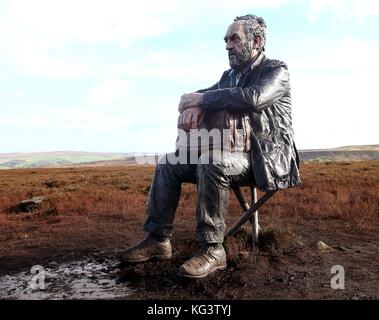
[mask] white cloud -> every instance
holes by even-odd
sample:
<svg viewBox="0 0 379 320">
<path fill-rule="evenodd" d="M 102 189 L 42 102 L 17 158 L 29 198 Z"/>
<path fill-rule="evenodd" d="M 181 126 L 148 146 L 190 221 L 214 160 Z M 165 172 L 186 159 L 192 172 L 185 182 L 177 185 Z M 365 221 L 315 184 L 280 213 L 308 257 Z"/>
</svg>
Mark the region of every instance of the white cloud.
<svg viewBox="0 0 379 320">
<path fill-rule="evenodd" d="M 119 66 L 119 69 L 123 69 L 131 76 L 138 79 L 146 79 L 167 80 L 174 81 L 178 83 L 194 85 L 201 83 L 207 83 L 209 86 L 216 82 L 224 70 L 229 67 L 227 64 L 227 53 L 221 51 L 216 54 L 201 54 L 201 59 L 199 53 L 192 53 L 176 51 L 160 51 L 151 55 L 144 56 L 132 62 L 126 62 L 123 66 Z"/>
<path fill-rule="evenodd" d="M 104 112 L 96 111 L 83 110 L 83 108 L 65 108 L 61 107 L 52 109 L 52 114 L 48 116 L 50 126 L 54 125 L 56 127 L 67 130 L 74 130 L 97 133 L 110 133 L 126 127 L 133 122 L 133 119 Z M 53 118 L 53 124 L 51 121 Z"/>
<path fill-rule="evenodd" d="M 89 94 L 89 103 L 96 106 L 104 106 L 112 104 L 112 102 L 118 99 L 122 96 L 127 94 L 127 91 L 131 84 L 127 81 L 119 79 L 111 79 L 111 78 L 103 81 L 92 88 Z"/>
<path fill-rule="evenodd" d="M 24 73 L 28 75 L 39 76 L 55 79 L 63 78 L 66 79 L 78 79 L 82 78 L 88 74 L 88 68 L 81 63 L 51 56 L 46 52 L 30 47 L 25 55 L 25 51 L 17 51 L 12 55 L 12 59 L 17 63 L 17 67 L 22 69 Z"/>
<path fill-rule="evenodd" d="M 318 55 L 309 56 L 305 59 L 294 58 L 290 63 L 292 74 L 292 86 L 294 105 L 294 118 L 296 139 L 301 148 L 313 148 L 336 147 L 343 145 L 362 144 L 377 144 L 377 119 L 379 115 L 377 107 L 377 74 L 379 70 L 379 66 L 373 63 L 379 54 L 379 48 L 357 39 L 351 37 L 347 37 Z"/>
<path fill-rule="evenodd" d="M 327 74 L 328 73 L 339 71 L 350 72 L 366 72 L 374 75 L 375 70 L 379 70 L 379 64 L 374 63 L 379 55 L 379 47 L 375 46 L 371 43 L 349 36 L 348 36 L 343 38 L 332 46 L 327 46 L 321 45 L 321 51 L 314 51 L 306 56 L 298 56 L 294 55 L 290 62 L 291 66 L 300 70 L 314 70 L 323 71 Z"/>
<path fill-rule="evenodd" d="M 336 25 L 340 25 L 345 22 L 351 19 L 361 20 L 369 16 L 379 16 L 379 1 L 375 0 L 310 0 L 310 4 L 308 16 L 309 20 L 313 22 L 317 20 L 320 15 L 323 11 L 329 10 L 333 13 L 333 18 L 332 22 Z"/>
<path fill-rule="evenodd" d="M 133 41 L 166 33 L 186 25 L 214 17 L 224 17 L 228 15 L 232 19 L 236 15 L 249 8 L 278 7 L 286 4 L 288 0 L 233 0 L 188 1 L 162 0 L 158 1 L 148 0 L 141 0 L 132 2 L 120 0 L 70 0 L 62 1 L 40 0 L 9 0 L 4 3 L 4 17 L 0 23 L 0 40 L 6 49 L 7 57 L 20 72 L 32 75 L 56 78 L 80 78 L 88 75 L 89 66 L 83 61 L 73 61 L 71 57 L 64 53 L 70 46 L 80 44 L 112 44 L 124 47 L 130 45 Z"/>
<path fill-rule="evenodd" d="M 95 44 L 114 44 L 126 47 L 131 41 L 147 37 L 161 34 L 170 30 L 169 20 L 161 18 L 160 13 L 169 14 L 171 10 L 173 1 L 169 0 L 160 2 L 141 0 L 133 3 L 117 0 L 102 1 L 96 0 L 91 1 L 87 0 L 76 1 L 72 0 L 62 1 L 38 0 L 31 1 L 13 0 L 7 2 L 5 18 L 0 23 L 0 39 L 5 49 L 5 58 L 14 65 L 19 72 L 30 75 L 42 76 L 50 78 L 80 78 L 87 75 L 88 66 L 83 62 L 74 61 L 64 52 L 73 45 L 90 43 Z"/>
<path fill-rule="evenodd" d="M 229 23 L 237 15 L 253 13 L 262 8 L 280 8 L 292 2 L 285 0 L 222 0 L 167 1 L 141 0 L 134 2 L 118 0 L 71 0 L 63 1 L 41 0 L 4 0 L 0 22 L 0 40 L 2 44 L 0 62 L 6 69 L 7 76 L 0 75 L 5 82 L 9 73 L 13 78 L 9 86 L 13 91 L 0 93 L 0 98 L 5 102 L 12 99 L 12 105 L 0 117 L 1 127 L 16 131 L 47 132 L 52 144 L 58 139 L 65 140 L 66 134 L 86 133 L 98 148 L 98 139 L 126 142 L 128 151 L 149 149 L 163 151 L 175 143 L 177 107 L 181 89 L 195 90 L 215 83 L 228 66 L 226 53 L 222 40 L 224 30 L 220 30 L 220 47 L 216 48 L 203 38 L 198 43 L 191 33 L 187 48 L 182 42 L 177 50 L 170 44 L 164 46 L 154 41 L 154 51 L 127 50 L 138 40 L 173 32 L 180 37 L 181 31 L 200 26 L 206 28 Z M 378 68 L 376 61 L 379 51 L 373 41 L 367 42 L 351 37 L 347 37 L 330 46 L 323 29 L 319 34 L 320 50 L 316 52 L 313 38 L 299 39 L 299 43 L 304 49 L 298 57 L 294 49 L 289 62 L 292 77 L 296 139 L 300 147 L 331 147 L 343 144 L 364 143 L 374 137 L 378 115 L 375 97 Z M 333 23 L 359 22 L 366 17 L 379 16 L 379 1 L 361 0 L 309 0 L 309 18 L 314 22 L 325 13 L 332 14 Z M 51 79 L 84 79 L 78 88 L 87 88 L 89 83 L 96 83 L 88 92 L 77 92 L 70 98 L 57 95 L 41 97 L 43 90 L 32 93 L 28 81 L 33 81 L 33 76 Z M 102 48 L 86 59 L 82 57 L 89 52 L 81 49 Z M 54 92 L 58 92 L 62 82 L 51 82 Z M 22 99 L 14 103 L 25 92 L 28 96 L 28 102 Z M 39 113 L 33 112 L 30 106 L 39 106 Z M 124 52 L 129 55 L 124 59 L 118 55 Z M 151 90 L 153 94 L 146 94 L 145 85 Z M 310 42 L 314 50 L 307 48 L 306 41 Z M 29 75 L 18 82 L 18 76 Z M 154 83 L 158 83 L 160 89 L 152 88 Z M 116 56 L 115 60 L 109 58 L 108 53 Z M 163 80 L 168 80 L 167 85 L 167 93 Z M 38 79 L 43 87 L 45 79 Z M 73 86 L 77 82 L 66 82 Z M 58 104 L 66 107 L 54 108 Z M 296 30 L 292 36 L 297 37 Z"/>
<path fill-rule="evenodd" d="M 194 1 L 188 2 L 192 8 L 192 13 L 198 13 L 193 8 L 195 7 L 204 9 L 201 11 L 208 11 L 208 9 L 212 9 L 216 12 L 220 12 L 220 11 L 224 12 L 229 13 L 241 10 L 261 8 L 273 8 L 280 7 L 287 4 L 289 0 L 210 0 L 206 1 L 200 0 L 196 0 Z M 185 5 L 186 1 L 182 1 L 181 6 Z M 244 13 L 238 13 L 241 14 L 246 14 Z"/>
<path fill-rule="evenodd" d="M 13 128 L 13 130 L 21 129 L 26 130 L 35 130 L 33 129 L 44 130 L 50 132 L 52 136 L 58 132 L 67 131 L 65 132 L 74 131 L 100 133 L 110 133 L 130 125 L 134 120 L 130 117 L 126 117 L 109 114 L 105 112 L 85 110 L 81 108 L 65 107 L 55 107 L 44 111 L 43 113 L 37 114 L 33 111 L 25 112 L 22 114 L 11 113 L 7 115 L 3 115 L 0 120 L 0 124 L 4 127 Z"/>
<path fill-rule="evenodd" d="M 26 42 L 33 45 L 31 40 L 35 40 L 34 45 L 39 48 L 47 48 L 56 47 L 69 42 L 92 43 L 115 42 L 121 44 L 127 44 L 132 40 L 162 33 L 168 31 L 169 27 L 166 21 L 159 19 L 159 13 L 170 11 L 173 1 L 168 0 L 161 2 L 141 0 L 133 3 L 119 0 L 110 0 L 106 1 L 96 0 L 68 0 L 64 1 L 36 0 L 32 1 L 24 0 L 13 0 L 8 2 L 8 18 L 6 22 L 7 30 L 11 38 L 16 36 L 15 42 Z"/>
<path fill-rule="evenodd" d="M 217 14 L 250 8 L 266 8 L 279 7 L 286 4 L 289 0 L 213 0 L 205 1 L 199 0 L 189 1 L 162 0 L 158 1 L 150 0 L 141 0 L 132 2 L 120 0 L 70 0 L 62 1 L 40 0 L 10 0 L 6 2 L 7 6 L 6 18 L 3 24 L 10 39 L 14 38 L 14 44 L 25 43 L 41 48 L 49 48 L 59 46 L 71 41 L 77 41 L 81 43 L 116 43 L 122 45 L 127 45 L 133 40 L 161 34 L 169 31 L 184 21 L 196 21 L 200 17 L 209 16 L 210 12 Z"/>
<path fill-rule="evenodd" d="M 15 89 L 17 90 L 4 91 L 0 91 L 0 98 L 5 99 L 13 99 L 23 97 L 25 95 L 24 91 L 20 89 Z"/>
</svg>

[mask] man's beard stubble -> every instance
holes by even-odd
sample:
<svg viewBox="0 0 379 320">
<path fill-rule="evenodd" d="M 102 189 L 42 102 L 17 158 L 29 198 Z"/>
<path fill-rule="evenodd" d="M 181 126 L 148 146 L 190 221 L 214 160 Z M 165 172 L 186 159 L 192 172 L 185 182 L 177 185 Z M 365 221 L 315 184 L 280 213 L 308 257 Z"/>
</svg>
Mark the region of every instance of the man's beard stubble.
<svg viewBox="0 0 379 320">
<path fill-rule="evenodd" d="M 250 49 L 247 44 L 241 53 L 233 51 L 229 51 L 229 55 L 228 53 L 230 66 L 233 69 L 237 70 L 241 70 L 253 59 L 251 58 L 252 54 Z"/>
</svg>

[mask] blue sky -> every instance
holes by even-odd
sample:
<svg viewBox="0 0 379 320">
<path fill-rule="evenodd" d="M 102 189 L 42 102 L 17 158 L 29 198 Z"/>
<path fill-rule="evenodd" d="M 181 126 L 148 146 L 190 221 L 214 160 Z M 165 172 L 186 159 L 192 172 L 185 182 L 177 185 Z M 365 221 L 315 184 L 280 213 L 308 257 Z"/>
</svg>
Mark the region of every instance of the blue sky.
<svg viewBox="0 0 379 320">
<path fill-rule="evenodd" d="M 110 0 L 105 1 L 73 0 L 0 0 L 0 152 L 21 152 L 69 150 L 117 152 L 165 152 L 173 150 L 176 137 L 177 107 L 181 94 L 209 86 L 217 82 L 228 64 L 223 37 L 228 26 L 236 16 L 251 13 L 263 16 L 268 26 L 267 56 L 287 61 L 291 73 L 295 138 L 299 149 L 326 148 L 358 144 L 378 144 L 377 119 L 379 115 L 376 98 L 379 48 L 377 20 L 379 16 L 379 0 L 266 0 L 202 1 L 146 0 L 132 1 Z"/>
</svg>

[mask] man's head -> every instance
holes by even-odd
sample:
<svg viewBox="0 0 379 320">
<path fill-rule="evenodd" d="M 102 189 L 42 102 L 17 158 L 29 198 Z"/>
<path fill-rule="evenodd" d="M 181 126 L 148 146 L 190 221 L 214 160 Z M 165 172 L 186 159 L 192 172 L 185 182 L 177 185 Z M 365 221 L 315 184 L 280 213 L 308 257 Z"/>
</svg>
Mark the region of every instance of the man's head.
<svg viewBox="0 0 379 320">
<path fill-rule="evenodd" d="M 242 70 L 256 58 L 260 52 L 265 50 L 266 32 L 266 25 L 263 19 L 254 15 L 247 15 L 245 16 L 237 17 L 234 21 L 234 23 L 230 25 L 225 36 L 226 48 L 229 53 L 229 60 L 231 68 L 238 70 Z"/>
</svg>

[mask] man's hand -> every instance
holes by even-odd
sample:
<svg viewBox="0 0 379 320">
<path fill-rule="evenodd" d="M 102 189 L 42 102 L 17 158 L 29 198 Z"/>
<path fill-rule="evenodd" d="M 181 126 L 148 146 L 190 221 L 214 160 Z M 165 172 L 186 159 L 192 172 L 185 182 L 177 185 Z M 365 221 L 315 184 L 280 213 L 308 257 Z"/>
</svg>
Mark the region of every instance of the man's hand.
<svg viewBox="0 0 379 320">
<path fill-rule="evenodd" d="M 180 115 L 178 121 L 178 128 L 188 132 L 192 129 L 199 129 L 200 123 L 202 121 L 203 117 L 204 114 L 202 109 L 198 107 L 194 108 L 190 108 L 183 111 Z"/>
<path fill-rule="evenodd" d="M 181 113 L 187 109 L 192 108 L 196 108 L 201 106 L 202 104 L 203 98 L 203 94 L 201 93 L 188 93 L 190 94 L 186 94 L 182 95 L 179 105 L 179 112 Z"/>
</svg>

